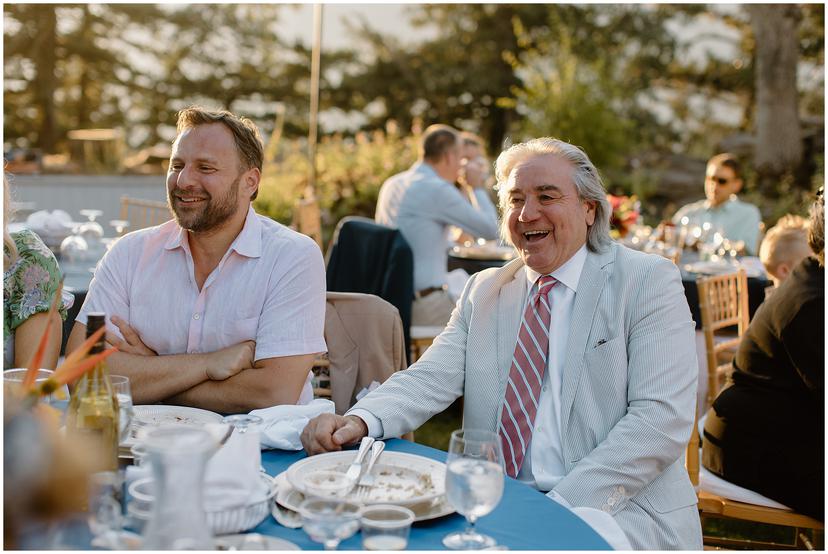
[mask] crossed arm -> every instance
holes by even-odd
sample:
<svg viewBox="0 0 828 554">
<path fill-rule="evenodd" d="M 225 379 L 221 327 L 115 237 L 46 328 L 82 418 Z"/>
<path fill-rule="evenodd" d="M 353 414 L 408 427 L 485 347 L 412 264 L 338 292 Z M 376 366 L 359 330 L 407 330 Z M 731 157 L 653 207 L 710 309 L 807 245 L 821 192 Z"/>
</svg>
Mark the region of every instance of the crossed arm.
<svg viewBox="0 0 828 554">
<path fill-rule="evenodd" d="M 247 341 L 211 353 L 167 355 L 161 357 L 144 344 L 137 332 L 119 317 L 113 316 L 111 320 L 117 325 L 124 339 L 108 332 L 106 340 L 120 350 L 107 359 L 111 372 L 129 377 L 135 404 L 144 404 L 160 402 L 198 407 L 225 413 L 238 413 L 280 404 L 296 404 L 314 359 L 314 354 L 269 358 L 254 362 L 255 342 Z M 76 321 L 66 348 L 71 351 L 83 342 L 86 326 Z"/>
</svg>

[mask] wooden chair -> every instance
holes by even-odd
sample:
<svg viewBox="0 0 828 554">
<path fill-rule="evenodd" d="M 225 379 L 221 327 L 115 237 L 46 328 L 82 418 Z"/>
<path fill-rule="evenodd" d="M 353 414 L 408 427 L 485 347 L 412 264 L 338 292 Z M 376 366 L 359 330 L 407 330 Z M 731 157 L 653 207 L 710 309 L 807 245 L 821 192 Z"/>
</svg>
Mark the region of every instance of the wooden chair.
<svg viewBox="0 0 828 554">
<path fill-rule="evenodd" d="M 746 272 L 743 268 L 734 273 L 698 278 L 697 283 L 702 329 L 704 335 L 708 374 L 708 387 L 706 405 L 710 406 L 719 393 L 721 380 L 726 374 L 742 336 L 747 329 L 749 322 L 748 293 Z M 736 327 L 735 336 L 732 330 Z"/>
<path fill-rule="evenodd" d="M 412 325 L 410 331 L 411 335 L 410 362 L 412 364 L 423 355 L 430 346 L 435 338 L 444 330 L 444 326 L 426 326 Z"/>
<path fill-rule="evenodd" d="M 127 230 L 131 231 L 142 229 L 162 224 L 172 219 L 172 214 L 167 203 L 158 201 L 132 198 L 125 196 L 121 196 L 121 208 L 120 219 L 130 222 Z"/>
<path fill-rule="evenodd" d="M 325 340 L 330 351 L 316 357 L 314 364 L 314 397 L 331 399 L 336 404 L 336 413 L 343 414 L 356 402 L 355 396 L 358 392 L 370 386 L 374 381 L 382 383 L 395 372 L 406 368 L 406 347 L 399 313 L 393 305 L 374 295 L 354 293 L 326 292 Z M 413 433 L 407 433 L 402 437 L 413 441 Z"/>
<path fill-rule="evenodd" d="M 720 547 L 731 548 L 735 547 L 759 549 L 822 549 L 824 544 L 824 524 L 808 516 L 791 511 L 752 504 L 733 500 L 701 489 L 699 483 L 700 464 L 698 418 L 696 418 L 686 452 L 686 466 L 690 479 L 697 491 L 699 512 L 703 530 L 705 521 L 709 519 L 725 519 L 781 526 L 790 528 L 792 539 L 790 543 L 780 543 L 722 536 L 703 535 L 703 542 L 706 547 Z M 813 539 L 808 536 L 813 532 Z"/>
</svg>

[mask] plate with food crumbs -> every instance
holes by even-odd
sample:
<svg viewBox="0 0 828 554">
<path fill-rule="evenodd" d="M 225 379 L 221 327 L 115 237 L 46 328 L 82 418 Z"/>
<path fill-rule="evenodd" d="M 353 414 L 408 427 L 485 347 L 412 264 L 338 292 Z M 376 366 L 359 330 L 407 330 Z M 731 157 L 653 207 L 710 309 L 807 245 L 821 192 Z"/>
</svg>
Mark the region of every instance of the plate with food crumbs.
<svg viewBox="0 0 828 554">
<path fill-rule="evenodd" d="M 131 436 L 120 445 L 129 448 L 136 443 L 141 430 L 145 432 L 147 428 L 152 427 L 171 424 L 186 425 L 201 427 L 208 424 L 221 423 L 223 417 L 217 413 L 202 409 L 182 406 L 160 405 L 134 405 L 133 425 Z"/>
<path fill-rule="evenodd" d="M 445 492 L 444 485 L 446 467 L 444 463 L 417 455 L 385 450 L 372 470 L 376 482 L 366 496 L 359 499 L 360 503 L 369 504 L 389 503 L 406 506 L 429 502 L 443 496 Z M 325 453 L 307 458 L 293 464 L 287 471 L 287 479 L 293 489 L 307 496 L 340 496 L 312 485 L 319 479 L 314 479 L 314 474 L 327 475 L 334 473 L 340 473 L 344 475 L 357 453 L 353 451 Z"/>
<path fill-rule="evenodd" d="M 287 471 L 275 476 L 274 480 L 278 487 L 278 492 L 275 500 L 280 509 L 296 515 L 298 519 L 298 508 L 306 498 L 304 494 L 293 488 L 287 480 Z M 448 502 L 444 495 L 436 498 L 418 503 L 408 504 L 405 506 L 415 513 L 415 522 L 431 520 L 452 514 L 456 511 Z M 281 521 L 282 525 L 290 527 L 302 527 L 300 518 L 297 524 L 286 525 Z M 359 503 L 359 500 L 352 497 L 348 499 Z"/>
</svg>

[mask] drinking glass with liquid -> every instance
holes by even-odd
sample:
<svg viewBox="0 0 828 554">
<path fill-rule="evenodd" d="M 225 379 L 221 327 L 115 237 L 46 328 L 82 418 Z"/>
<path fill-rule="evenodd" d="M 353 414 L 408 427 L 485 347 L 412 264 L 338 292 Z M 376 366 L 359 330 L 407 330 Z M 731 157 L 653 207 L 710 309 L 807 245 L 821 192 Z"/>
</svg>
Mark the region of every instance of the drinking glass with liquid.
<svg viewBox="0 0 828 554">
<path fill-rule="evenodd" d="M 477 519 L 490 513 L 498 504 L 502 496 L 504 483 L 503 456 L 499 437 L 496 433 L 484 430 L 460 429 L 452 433 L 447 457 L 446 494 L 448 502 L 467 519 L 468 528 L 463 531 L 453 533 L 443 538 L 443 544 L 450 549 L 465 550 L 478 550 L 495 546 L 496 542 L 493 538 L 478 532 L 474 527 Z"/>
</svg>

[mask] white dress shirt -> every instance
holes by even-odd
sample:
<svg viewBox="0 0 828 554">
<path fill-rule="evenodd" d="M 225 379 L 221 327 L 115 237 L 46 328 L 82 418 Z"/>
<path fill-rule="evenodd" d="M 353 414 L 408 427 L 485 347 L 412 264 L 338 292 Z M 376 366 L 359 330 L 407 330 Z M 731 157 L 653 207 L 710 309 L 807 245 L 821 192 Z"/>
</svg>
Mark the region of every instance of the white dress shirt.
<svg viewBox="0 0 828 554">
<path fill-rule="evenodd" d="M 549 497 L 568 506 L 567 502 L 551 490 L 565 476 L 561 442 L 560 413 L 561 385 L 570 324 L 578 282 L 587 256 L 587 248 L 584 244 L 567 262 L 550 274 L 558 281 L 549 294 L 551 313 L 548 357 L 531 440 L 518 479 L 542 491 L 551 491 Z M 370 436 L 377 438 L 383 435 L 382 423 L 376 416 L 364 409 L 355 409 L 347 413 L 364 419 Z M 527 304 L 531 299 L 531 293 L 536 281 L 542 275 L 526 267 L 527 287 Z"/>
<path fill-rule="evenodd" d="M 213 352 L 248 340 L 256 341 L 254 360 L 327 351 L 324 339 L 325 303 L 325 268 L 320 250 L 313 240 L 253 211 L 251 206 L 242 230 L 199 291 L 194 276 L 194 266 L 186 232 L 173 220 L 159 226 L 130 233 L 115 242 L 98 267 L 77 320 L 84 325 L 90 312 L 104 312 L 107 317 L 107 330 L 120 338 L 120 331 L 108 321 L 113 314 L 121 317 L 133 327 L 146 345 L 160 355 Z M 313 397 L 310 372 L 298 403 L 309 403 Z"/>
<path fill-rule="evenodd" d="M 544 376 L 528 454 L 525 458 L 517 479 L 543 491 L 551 491 L 554 487 L 565 475 L 561 440 L 560 415 L 561 385 L 567 348 L 567 343 L 577 287 L 587 254 L 587 249 L 584 244 L 569 260 L 551 274 L 557 281 L 549 294 L 551 316 L 550 320 L 549 345 L 546 370 Z M 527 304 L 531 299 L 531 291 L 541 274 L 526 266 L 527 287 L 530 292 L 527 296 Z"/>
</svg>

